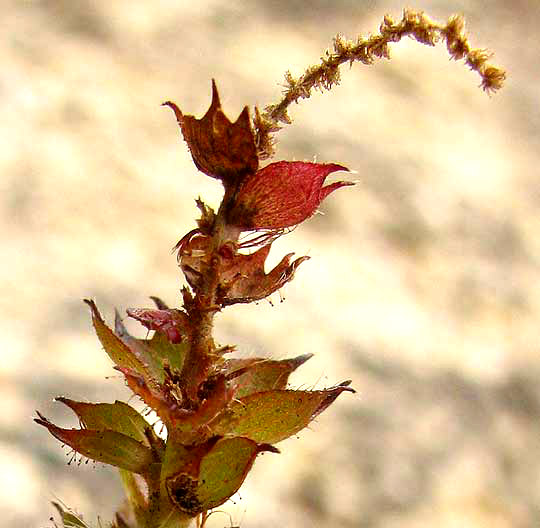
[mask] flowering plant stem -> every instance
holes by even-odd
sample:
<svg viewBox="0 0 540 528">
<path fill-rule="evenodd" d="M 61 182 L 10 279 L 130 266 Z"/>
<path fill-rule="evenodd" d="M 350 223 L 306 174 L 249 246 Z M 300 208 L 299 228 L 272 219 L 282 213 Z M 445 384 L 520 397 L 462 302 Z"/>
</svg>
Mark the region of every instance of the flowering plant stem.
<svg viewBox="0 0 540 528">
<path fill-rule="evenodd" d="M 198 528 L 203 528 L 213 508 L 221 505 L 237 492 L 259 454 L 280 452 L 274 445 L 304 429 L 344 392 L 354 393 L 348 380 L 320 390 L 292 390 L 288 385 L 289 375 L 312 356 L 308 353 L 281 360 L 258 357 L 246 358 L 230 356 L 235 346 L 215 344 L 213 333 L 214 317 L 224 309 L 239 303 L 251 303 L 267 298 L 292 280 L 298 267 L 309 259 L 306 255 L 292 260 L 293 253 L 287 255 L 269 272 L 264 265 L 275 240 L 308 219 L 331 193 L 354 182 L 342 180 L 325 185 L 326 178 L 332 173 L 349 171 L 341 164 L 278 161 L 259 168 L 259 162 L 273 154 L 273 133 L 290 120 L 286 111 L 290 103 L 309 97 L 313 88 L 329 89 L 339 81 L 339 65 L 356 60 L 368 65 L 377 57 L 389 57 L 388 44 L 408 35 L 425 44 L 433 45 L 438 38 L 445 38 L 451 57 L 464 60 L 481 75 L 485 91 L 500 88 L 505 72 L 487 64 L 487 51 L 471 49 L 462 32 L 463 20 L 456 16 L 445 25 L 436 24 L 422 13 L 406 10 L 400 24 L 385 16 L 379 34 L 353 43 L 336 36 L 333 53 L 327 52 L 320 65 L 308 68 L 298 80 L 286 75 L 287 87 L 281 102 L 256 112 L 253 123 L 247 106 L 233 123 L 225 116 L 214 81 L 210 107 L 201 120 L 183 113 L 174 102 L 163 103 L 173 110 L 197 169 L 221 182 L 225 191 L 217 213 L 200 199 L 196 201 L 201 213 L 197 226 L 186 233 L 176 245 L 178 263 L 186 281 L 179 308 L 169 308 L 160 298 L 152 297 L 155 308 L 130 308 L 126 313 L 154 333 L 141 340 L 129 334 L 118 312 L 110 329 L 92 300 L 87 300 L 98 339 L 131 390 L 146 406 L 141 413 L 123 402 L 97 404 L 57 398 L 77 415 L 81 429 L 60 428 L 39 413 L 36 421 L 78 455 L 118 467 L 127 496 L 126 504 L 117 513 L 111 528 L 188 528 L 195 522 Z M 84 528 L 88 526 L 71 511 L 55 503 L 64 527 Z M 156 429 L 144 419 L 149 410 L 158 415 L 160 427 Z"/>
</svg>

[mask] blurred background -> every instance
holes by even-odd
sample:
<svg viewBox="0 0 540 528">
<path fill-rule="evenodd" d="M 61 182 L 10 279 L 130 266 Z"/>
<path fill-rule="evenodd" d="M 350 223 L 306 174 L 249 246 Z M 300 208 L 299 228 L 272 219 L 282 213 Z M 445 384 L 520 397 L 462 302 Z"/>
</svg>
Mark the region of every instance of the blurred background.
<svg viewBox="0 0 540 528">
<path fill-rule="evenodd" d="M 539 527 L 540 523 L 540 369 L 539 361 L 540 259 L 540 126 L 538 1 L 416 1 L 414 6 L 442 21 L 457 11 L 465 15 L 473 47 L 488 47 L 509 74 L 505 89 L 490 98 L 478 88 L 479 78 L 460 63 L 449 61 L 443 44 L 430 49 L 408 39 L 392 48 L 392 61 L 343 69 L 342 85 L 290 109 L 294 124 L 279 132 L 276 159 L 337 162 L 357 171 L 358 186 L 333 193 L 316 216 L 273 245 L 270 265 L 290 251 L 312 256 L 283 291 L 286 301 L 230 308 L 219 316 L 216 337 L 222 343 L 237 343 L 241 354 L 280 358 L 310 352 L 316 355 L 292 377 L 293 386 L 320 387 L 351 378 L 358 395 L 345 394 L 304 433 L 279 445 L 282 455 L 260 457 L 238 496 L 210 519 L 209 526 L 359 528 Z M 149 306 L 151 294 L 177 306 L 182 279 L 170 247 L 195 224 L 197 195 L 213 206 L 219 204 L 221 184 L 197 172 L 170 109 L 159 108 L 163 100 L 174 100 L 184 112 L 201 117 L 210 104 L 210 78 L 216 78 L 226 114 L 234 120 L 245 104 L 262 106 L 279 100 L 284 71 L 298 75 L 321 56 L 337 32 L 350 37 L 376 31 L 385 12 L 400 20 L 404 3 L 392 0 L 144 1 L 114 0 L 2 0 L 0 27 L 0 215 L 2 223 L 0 417 L 0 527 L 51 527 L 51 500 L 60 499 L 93 523 L 110 518 L 122 499 L 117 474 L 100 464 L 67 465 L 67 450 L 31 421 L 35 408 L 65 427 L 77 425 L 74 416 L 51 398 L 61 395 L 94 402 L 130 397 L 93 334 L 84 297 L 94 298 L 110 322 L 115 307 Z"/>
</svg>

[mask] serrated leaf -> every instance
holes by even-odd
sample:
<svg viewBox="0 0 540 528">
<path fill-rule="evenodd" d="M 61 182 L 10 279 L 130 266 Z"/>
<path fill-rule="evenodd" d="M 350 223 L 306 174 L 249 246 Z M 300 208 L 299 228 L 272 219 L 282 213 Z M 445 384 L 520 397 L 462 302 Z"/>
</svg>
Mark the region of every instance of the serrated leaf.
<svg viewBox="0 0 540 528">
<path fill-rule="evenodd" d="M 148 381 L 152 380 L 149 370 L 141 358 L 137 356 L 137 350 L 128 347 L 105 323 L 94 302 L 90 300 L 84 300 L 90 306 L 92 313 L 92 320 L 97 335 L 105 351 L 116 365 L 121 367 L 128 368 L 136 372 Z"/>
<path fill-rule="evenodd" d="M 128 436 L 118 432 L 109 430 L 69 429 L 63 429 L 53 424 L 38 413 L 39 417 L 35 422 L 47 428 L 54 437 L 66 444 L 82 455 L 96 461 L 108 464 L 137 473 L 146 474 L 155 463 L 153 451 L 141 443 Z"/>
<path fill-rule="evenodd" d="M 238 400 L 233 401 L 227 410 L 209 425 L 213 433 L 220 436 L 233 435 L 247 437 L 257 442 L 273 444 L 294 435 L 306 426 L 344 391 L 355 392 L 344 384 L 330 389 L 314 391 L 282 390 L 276 390 L 254 393 Z"/>
<path fill-rule="evenodd" d="M 80 402 L 59 396 L 56 400 L 70 407 L 75 412 L 86 429 L 115 431 L 126 435 L 134 439 L 151 448 L 163 442 L 155 433 L 151 426 L 142 415 L 126 403 L 118 401 L 112 404 L 106 403 L 92 403 Z"/>
<path fill-rule="evenodd" d="M 227 378 L 231 380 L 236 390 L 235 397 L 240 399 L 256 392 L 260 392 L 278 389 L 283 389 L 287 386 L 289 375 L 297 368 L 313 356 L 313 354 L 305 354 L 294 358 L 282 360 L 271 360 L 263 358 L 255 358 L 246 360 L 240 359 L 230 359 L 225 361 L 225 368 L 227 372 Z"/>
</svg>

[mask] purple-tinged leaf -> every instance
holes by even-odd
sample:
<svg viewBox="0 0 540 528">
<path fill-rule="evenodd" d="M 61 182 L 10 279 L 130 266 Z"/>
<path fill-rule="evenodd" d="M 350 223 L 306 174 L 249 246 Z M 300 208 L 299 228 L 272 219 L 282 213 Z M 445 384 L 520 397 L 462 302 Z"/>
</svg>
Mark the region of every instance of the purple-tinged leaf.
<svg viewBox="0 0 540 528">
<path fill-rule="evenodd" d="M 38 413 L 39 418 L 34 419 L 35 422 L 47 428 L 54 437 L 66 444 L 82 455 L 96 461 L 108 464 L 137 473 L 143 474 L 148 473 L 155 462 L 153 451 L 141 442 L 119 432 L 107 430 L 73 429 L 64 429 L 55 425 Z"/>
<path fill-rule="evenodd" d="M 137 320 L 148 329 L 164 333 L 171 343 L 177 344 L 181 342 L 189 336 L 189 322 L 187 314 L 181 310 L 173 309 L 159 310 L 161 309 L 145 309 L 134 308 L 126 310 L 129 316 Z"/>
<path fill-rule="evenodd" d="M 132 336 L 128 331 L 124 324 L 118 311 L 115 309 L 115 316 L 114 333 L 135 355 L 146 367 L 151 376 L 159 383 L 163 383 L 164 377 L 163 362 L 159 356 L 151 349 L 150 345 L 151 339 L 139 339 Z M 168 342 L 164 335 L 163 339 Z"/>
<path fill-rule="evenodd" d="M 208 431 L 207 424 L 222 412 L 232 400 L 235 393 L 235 389 L 227 384 L 224 376 L 217 376 L 211 380 L 210 387 L 204 391 L 206 394 L 201 394 L 202 402 L 197 410 L 189 411 L 181 409 L 170 415 L 171 422 L 168 425 L 168 432 L 174 431 L 179 434 L 183 434 L 183 441 L 189 444 L 208 436 Z"/>
</svg>

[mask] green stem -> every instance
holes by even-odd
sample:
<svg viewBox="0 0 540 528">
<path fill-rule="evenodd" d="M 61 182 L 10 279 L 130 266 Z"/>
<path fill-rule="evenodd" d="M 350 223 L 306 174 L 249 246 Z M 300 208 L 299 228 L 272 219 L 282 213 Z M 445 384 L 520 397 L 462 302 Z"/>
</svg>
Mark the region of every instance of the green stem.
<svg viewBox="0 0 540 528">
<path fill-rule="evenodd" d="M 192 527 L 195 520 L 195 518 L 188 518 L 181 516 L 176 511 L 171 510 L 169 515 L 164 519 L 160 519 L 157 524 L 153 524 L 148 528 L 188 528 Z M 145 527 L 139 527 L 142 528 L 147 528 Z"/>
</svg>

